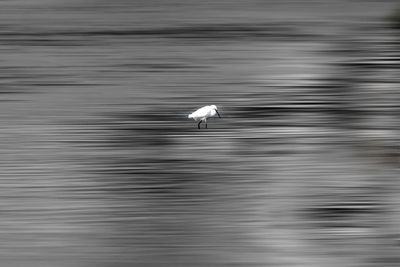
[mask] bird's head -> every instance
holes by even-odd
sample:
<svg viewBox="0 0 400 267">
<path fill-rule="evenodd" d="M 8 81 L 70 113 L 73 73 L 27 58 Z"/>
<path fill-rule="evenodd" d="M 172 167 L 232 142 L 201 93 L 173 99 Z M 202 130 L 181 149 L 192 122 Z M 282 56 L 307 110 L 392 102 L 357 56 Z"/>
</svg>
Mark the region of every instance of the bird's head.
<svg viewBox="0 0 400 267">
<path fill-rule="evenodd" d="M 221 117 L 217 109 L 216 105 L 211 105 L 210 107 L 214 110 L 215 110 L 219 117 L 220 119 Z"/>
</svg>

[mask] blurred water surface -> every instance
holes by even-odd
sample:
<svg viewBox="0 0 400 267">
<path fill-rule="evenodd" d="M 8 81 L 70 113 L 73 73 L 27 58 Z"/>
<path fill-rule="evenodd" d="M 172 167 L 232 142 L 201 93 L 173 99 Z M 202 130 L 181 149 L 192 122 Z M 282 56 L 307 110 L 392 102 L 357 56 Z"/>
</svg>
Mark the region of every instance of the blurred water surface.
<svg viewBox="0 0 400 267">
<path fill-rule="evenodd" d="M 398 266 L 400 238 L 399 181 L 399 48 L 398 31 L 389 27 L 384 19 L 396 6 L 396 1 L 177 1 L 105 1 L 18 0 L 0 2 L 0 146 L 1 150 L 0 193 L 0 266 L 365 266 Z M 209 120 L 209 129 L 198 130 L 195 123 L 187 119 L 187 114 L 208 103 L 217 105 L 223 118 Z"/>
</svg>

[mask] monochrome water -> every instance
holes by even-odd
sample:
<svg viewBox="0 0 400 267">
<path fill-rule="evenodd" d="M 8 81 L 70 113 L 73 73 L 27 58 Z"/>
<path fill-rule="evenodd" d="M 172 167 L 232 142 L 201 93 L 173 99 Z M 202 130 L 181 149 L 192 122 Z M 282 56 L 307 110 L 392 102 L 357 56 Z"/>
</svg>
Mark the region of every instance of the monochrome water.
<svg viewBox="0 0 400 267">
<path fill-rule="evenodd" d="M 213 1 L 175 0 L 167 1 L 89 0 L 18 0 L 0 2 L 0 238 L 0 266 L 12 267 L 95 266 L 306 266 L 398 266 L 400 262 L 399 126 L 399 28 L 395 25 L 397 1 L 326 1 L 312 0 L 293 1 L 221 0 Z M 216 105 L 221 117 L 208 118 L 208 128 L 199 128 L 188 114 L 205 105 Z"/>
</svg>

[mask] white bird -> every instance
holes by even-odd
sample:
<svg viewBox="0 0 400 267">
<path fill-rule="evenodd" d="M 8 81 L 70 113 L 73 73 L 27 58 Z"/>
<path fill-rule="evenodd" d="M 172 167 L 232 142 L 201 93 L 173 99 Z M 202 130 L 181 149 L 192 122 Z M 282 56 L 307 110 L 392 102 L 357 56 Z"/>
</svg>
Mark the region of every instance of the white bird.
<svg viewBox="0 0 400 267">
<path fill-rule="evenodd" d="M 219 114 L 216 106 L 214 105 L 208 105 L 210 106 L 205 106 L 197 110 L 188 116 L 188 118 L 192 118 L 196 121 L 199 121 L 198 125 L 198 129 L 200 129 L 200 125 L 203 120 L 206 124 L 206 129 L 207 127 L 207 118 L 215 116 L 217 113 L 220 119 L 221 118 L 220 114 Z"/>
</svg>

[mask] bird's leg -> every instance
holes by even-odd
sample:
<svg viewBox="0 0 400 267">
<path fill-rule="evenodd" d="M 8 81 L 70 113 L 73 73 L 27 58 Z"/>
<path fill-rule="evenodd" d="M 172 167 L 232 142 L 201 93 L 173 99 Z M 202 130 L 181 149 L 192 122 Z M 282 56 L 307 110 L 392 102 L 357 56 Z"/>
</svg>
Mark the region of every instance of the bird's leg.
<svg viewBox="0 0 400 267">
<path fill-rule="evenodd" d="M 198 124 L 198 129 L 200 129 L 200 125 L 202 121 L 201 119 Z"/>
<path fill-rule="evenodd" d="M 207 125 L 207 119 L 205 119 L 206 127 L 207 128 L 208 128 Z"/>
</svg>

